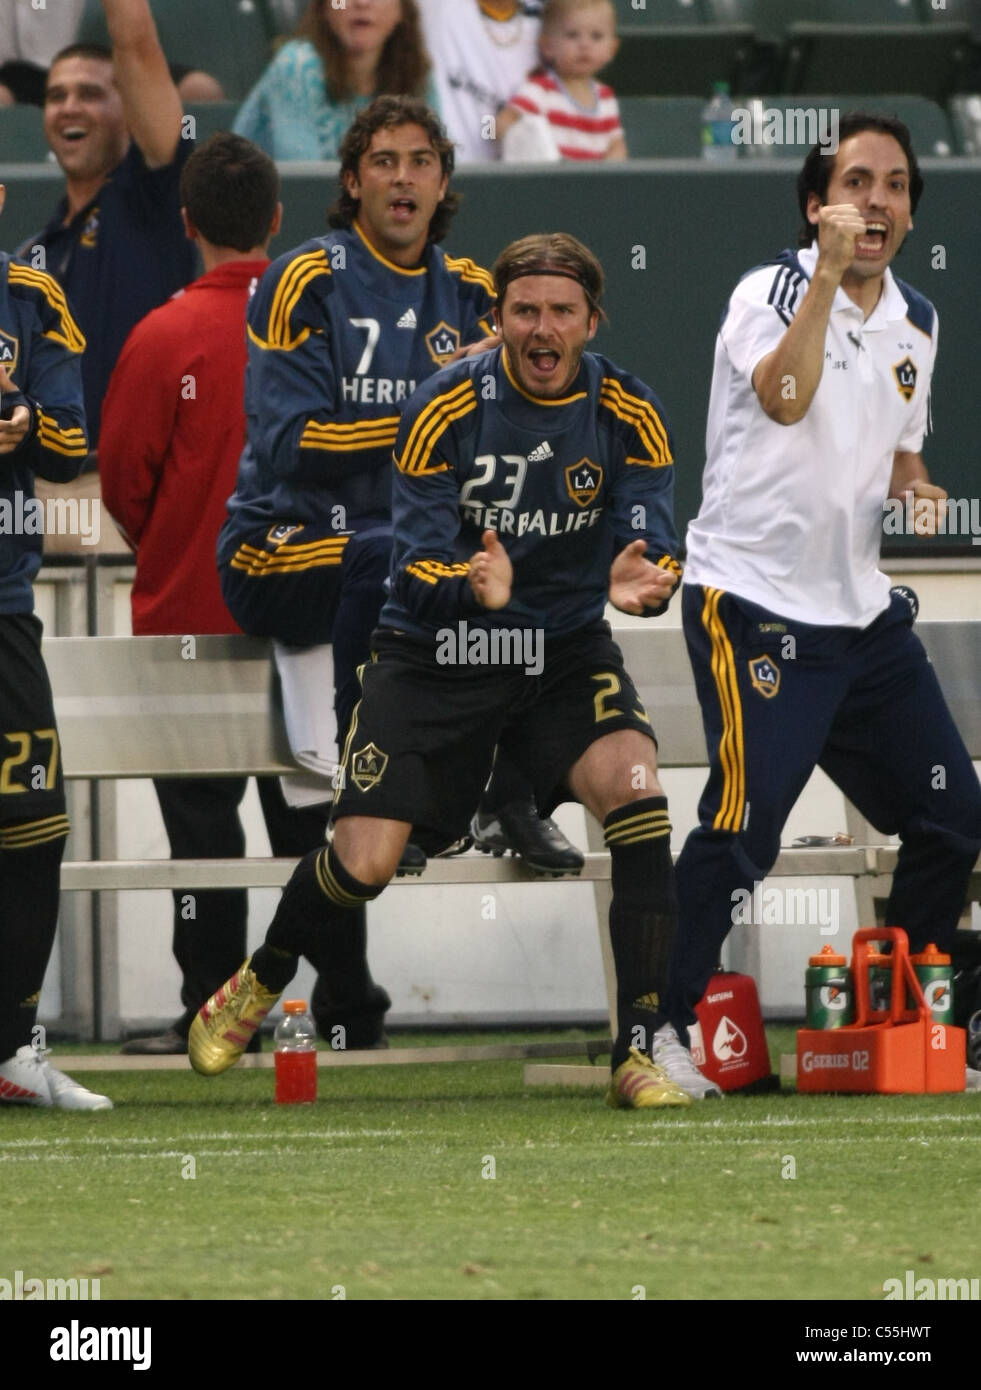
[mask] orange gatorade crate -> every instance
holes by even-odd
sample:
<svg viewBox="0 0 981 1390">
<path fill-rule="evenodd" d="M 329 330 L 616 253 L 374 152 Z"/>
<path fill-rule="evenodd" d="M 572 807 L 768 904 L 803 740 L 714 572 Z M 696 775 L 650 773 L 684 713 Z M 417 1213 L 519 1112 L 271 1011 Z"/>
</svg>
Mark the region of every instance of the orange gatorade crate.
<svg viewBox="0 0 981 1390">
<path fill-rule="evenodd" d="M 856 1004 L 856 1024 L 829 1030 L 800 1029 L 797 1036 L 797 1088 L 799 1092 L 845 1092 L 901 1094 L 959 1092 L 965 1090 L 966 1030 L 935 1021 L 910 960 L 907 934 L 901 928 L 868 928 L 857 931 L 853 943 L 852 970 Z M 870 943 L 892 942 L 891 965 L 892 978 L 888 1012 L 871 1010 L 869 981 Z M 906 1007 L 907 997 L 914 1003 Z"/>
</svg>

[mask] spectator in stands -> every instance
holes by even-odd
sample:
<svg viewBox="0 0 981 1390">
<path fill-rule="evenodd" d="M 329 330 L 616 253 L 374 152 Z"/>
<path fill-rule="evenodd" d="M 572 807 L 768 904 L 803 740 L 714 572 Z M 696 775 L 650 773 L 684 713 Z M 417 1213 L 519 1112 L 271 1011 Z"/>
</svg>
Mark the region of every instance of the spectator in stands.
<svg viewBox="0 0 981 1390">
<path fill-rule="evenodd" d="M 234 131 L 251 139 L 277 160 L 334 159 L 338 155 L 341 139 L 358 112 L 380 94 L 423 97 L 433 106 L 436 94 L 429 82 L 429 62 L 422 40 L 416 0 L 350 0 L 340 9 L 327 0 L 311 0 L 293 39 L 283 46 L 243 104 L 234 123 Z"/>
<path fill-rule="evenodd" d="M 55 53 L 75 41 L 86 0 L 63 0 L 57 5 L 38 10 L 29 0 L 7 0 L 3 22 L 0 26 L 0 106 L 21 103 L 44 105 L 45 75 Z"/>
<path fill-rule="evenodd" d="M 627 149 L 616 98 L 612 88 L 596 81 L 596 74 L 610 62 L 617 51 L 616 14 L 612 0 L 545 0 L 540 47 L 543 62 L 516 91 L 497 119 L 497 132 L 504 159 L 559 158 L 576 162 L 627 158 Z"/>
<path fill-rule="evenodd" d="M 501 108 L 538 61 L 538 43 L 542 5 L 535 0 L 418 0 L 426 45 L 432 62 L 439 105 L 450 138 L 455 142 L 457 162 L 486 162 L 497 158 L 496 119 Z"/>
<path fill-rule="evenodd" d="M 221 596 L 215 559 L 216 540 L 235 481 L 245 433 L 243 386 L 247 352 L 244 328 L 248 300 L 269 264 L 268 245 L 280 227 L 279 180 L 273 160 L 240 136 L 218 133 L 190 157 L 181 176 L 180 193 L 186 233 L 199 249 L 206 272 L 183 292 L 144 318 L 130 334 L 112 376 L 104 407 L 99 462 L 105 502 L 137 553 L 132 595 L 133 633 L 139 635 L 240 632 Z M 247 894 L 244 888 L 195 892 L 174 891 L 173 953 L 182 971 L 182 1016 L 160 1035 L 130 1040 L 123 1052 L 160 1055 L 186 1053 L 188 1029 L 196 1011 L 246 955 Z M 173 858 L 240 858 L 246 851 L 239 811 L 247 778 L 161 778 L 154 782 Z M 346 1027 L 348 1047 L 377 1042 L 388 997 L 367 977 L 362 924 L 352 920 L 348 933 L 323 939 L 324 952 L 313 964 L 336 980 L 355 971 L 374 1011 L 370 1022 L 337 1014 L 323 1020 L 327 1037 L 337 1022 Z M 323 844 L 327 810 L 287 808 L 277 778 L 259 778 L 259 796 L 274 855 L 298 858 Z"/>
<path fill-rule="evenodd" d="M 39 6 L 31 0 L 7 0 L 8 9 L 0 33 L 0 106 L 22 103 L 44 106 L 47 71 L 56 54 L 77 40 L 86 0 L 58 0 L 50 6 Z M 217 80 L 201 70 L 172 65 L 171 72 L 183 102 L 197 102 L 221 100 L 225 94 Z"/>
</svg>

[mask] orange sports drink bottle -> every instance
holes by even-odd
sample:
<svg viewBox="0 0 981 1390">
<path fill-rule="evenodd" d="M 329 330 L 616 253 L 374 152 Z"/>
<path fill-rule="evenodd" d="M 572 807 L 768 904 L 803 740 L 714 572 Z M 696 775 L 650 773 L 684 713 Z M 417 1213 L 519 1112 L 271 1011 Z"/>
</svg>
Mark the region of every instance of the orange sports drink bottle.
<svg viewBox="0 0 981 1390">
<path fill-rule="evenodd" d="M 306 1000 L 285 1000 L 283 1005 L 284 1015 L 275 1032 L 274 1064 L 276 1081 L 275 1100 L 277 1104 L 294 1104 L 311 1103 L 317 1099 L 317 1055 L 315 1027 L 307 1011 Z"/>
</svg>

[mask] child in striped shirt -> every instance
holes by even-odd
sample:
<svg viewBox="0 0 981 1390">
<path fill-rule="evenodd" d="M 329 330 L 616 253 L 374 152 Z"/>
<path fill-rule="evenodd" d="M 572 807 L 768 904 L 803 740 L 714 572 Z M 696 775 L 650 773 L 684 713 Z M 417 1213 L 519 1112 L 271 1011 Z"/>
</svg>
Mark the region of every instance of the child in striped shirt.
<svg viewBox="0 0 981 1390">
<path fill-rule="evenodd" d="M 546 158 L 545 145 L 553 146 L 561 159 L 582 161 L 626 158 L 627 150 L 616 97 L 611 88 L 595 80 L 595 75 L 612 60 L 618 47 L 615 10 L 612 0 L 545 0 L 540 43 L 542 65 L 532 72 L 497 117 L 497 137 L 503 141 L 504 159 L 509 159 L 508 147 L 519 133 L 515 131 L 510 142 L 503 138 L 519 121 L 526 128 L 528 116 L 547 130 L 539 157 Z"/>
</svg>

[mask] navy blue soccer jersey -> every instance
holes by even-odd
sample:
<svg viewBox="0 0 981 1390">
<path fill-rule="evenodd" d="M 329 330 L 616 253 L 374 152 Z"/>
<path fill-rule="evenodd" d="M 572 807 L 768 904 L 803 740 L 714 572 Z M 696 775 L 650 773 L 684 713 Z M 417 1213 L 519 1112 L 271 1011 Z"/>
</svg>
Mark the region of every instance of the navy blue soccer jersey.
<svg viewBox="0 0 981 1390">
<path fill-rule="evenodd" d="M 671 436 L 659 401 L 646 385 L 597 354 L 584 354 L 578 376 L 564 399 L 535 399 L 517 385 L 502 347 L 457 363 L 419 389 L 403 416 L 395 449 L 393 591 L 381 615 L 381 625 L 428 636 L 458 617 L 490 627 L 532 626 L 549 637 L 571 632 L 603 616 L 611 563 L 620 549 L 640 537 L 648 542 L 648 558 L 680 573 L 672 507 L 673 477 Z M 468 564 L 487 528 L 496 531 L 514 566 L 513 596 L 505 608 L 490 612 L 477 604 L 468 583 Z"/>
<path fill-rule="evenodd" d="M 378 255 L 355 227 L 310 240 L 271 264 L 248 307 L 247 440 L 226 524 L 219 540 L 219 562 L 232 558 L 241 540 L 264 525 L 330 525 L 340 534 L 355 530 L 367 520 L 388 520 L 391 507 L 391 458 L 403 406 L 419 383 L 435 374 L 457 348 L 490 333 L 493 292 L 490 276 L 469 260 L 449 257 L 437 246 L 428 247 L 422 266 L 404 270 Z"/>
<path fill-rule="evenodd" d="M 179 182 L 181 171 L 194 146 L 192 141 L 180 140 L 173 162 L 165 167 L 150 169 L 135 142 L 92 200 L 65 225 L 68 201 L 63 198 L 46 228 L 25 243 L 18 253 L 34 264 L 37 246 L 45 248 L 45 268 L 65 290 L 88 345 L 82 364 L 86 412 L 92 449 L 97 447 L 101 407 L 110 376 L 126 340 L 135 324 L 195 277 L 197 253 L 185 234 L 180 216 Z"/>
<path fill-rule="evenodd" d="M 56 482 L 75 478 L 88 452 L 80 367 L 85 341 L 73 319 L 61 287 L 48 275 L 0 253 L 0 361 L 18 390 L 1 398 L 4 408 L 26 403 L 32 411 L 31 429 L 19 447 L 0 459 L 0 614 L 33 611 L 32 582 L 41 564 L 44 524 L 34 493 L 35 473 Z"/>
</svg>

